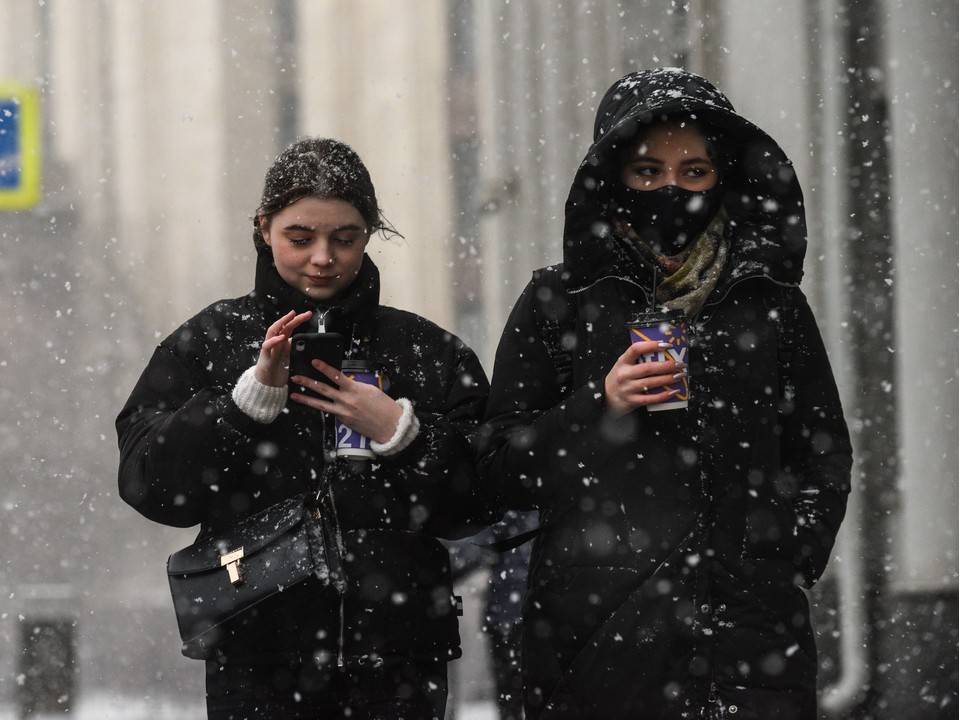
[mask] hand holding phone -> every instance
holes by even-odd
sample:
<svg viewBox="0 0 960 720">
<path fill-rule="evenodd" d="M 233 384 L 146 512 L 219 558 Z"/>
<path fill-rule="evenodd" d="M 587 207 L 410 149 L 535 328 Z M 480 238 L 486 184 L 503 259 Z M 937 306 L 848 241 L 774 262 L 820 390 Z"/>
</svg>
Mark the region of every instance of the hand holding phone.
<svg viewBox="0 0 960 720">
<path fill-rule="evenodd" d="M 290 390 L 318 397 L 316 393 L 292 381 L 293 376 L 300 375 L 312 378 L 335 387 L 331 380 L 312 365 L 313 359 L 319 359 L 337 369 L 341 369 L 345 348 L 345 337 L 337 333 L 306 333 L 293 335 L 291 339 L 290 364 L 289 371 L 290 381 Z"/>
</svg>

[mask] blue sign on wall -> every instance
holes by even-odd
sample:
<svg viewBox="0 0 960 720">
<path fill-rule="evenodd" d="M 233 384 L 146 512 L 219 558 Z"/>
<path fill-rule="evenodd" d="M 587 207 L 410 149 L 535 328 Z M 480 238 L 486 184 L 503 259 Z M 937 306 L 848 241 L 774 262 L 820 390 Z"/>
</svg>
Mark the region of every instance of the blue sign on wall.
<svg viewBox="0 0 960 720">
<path fill-rule="evenodd" d="M 23 210 L 31 208 L 39 202 L 41 191 L 41 160 L 39 106 L 37 93 L 33 89 L 14 84 L 0 83 L 0 210 Z"/>
</svg>

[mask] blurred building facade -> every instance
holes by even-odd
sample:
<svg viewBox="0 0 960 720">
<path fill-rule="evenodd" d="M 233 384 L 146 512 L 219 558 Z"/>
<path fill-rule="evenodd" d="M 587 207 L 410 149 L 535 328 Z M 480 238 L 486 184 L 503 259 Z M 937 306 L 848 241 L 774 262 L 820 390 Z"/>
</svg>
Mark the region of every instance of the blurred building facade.
<svg viewBox="0 0 960 720">
<path fill-rule="evenodd" d="M 455 330 L 479 351 L 489 371 L 502 322 L 533 268 L 559 260 L 564 204 L 570 179 L 589 142 L 596 103 L 609 84 L 628 69 L 680 65 L 715 80 L 742 113 L 773 133 L 796 164 L 807 198 L 810 237 L 805 284 L 830 347 L 858 451 L 853 498 L 831 571 L 814 593 L 823 659 L 824 711 L 829 717 L 955 717 L 957 705 L 957 7 L 934 0 L 574 0 L 567 2 L 328 0 L 5 1 L 0 8 L 0 78 L 35 87 L 42 94 L 44 189 L 41 204 L 29 211 L 0 214 L 0 284 L 6 319 L 0 332 L 0 542 L 0 707 L 13 701 L 22 669 L 21 630 L 35 618 L 73 618 L 79 692 L 200 696 L 201 667 L 181 658 L 164 573 L 165 555 L 190 541 L 192 533 L 152 525 L 121 503 L 115 492 L 116 448 L 112 419 L 158 340 L 207 303 L 249 291 L 253 276 L 251 224 L 265 168 L 278 151 L 298 134 L 334 135 L 354 145 L 371 170 L 385 213 L 405 238 L 370 244 L 384 277 L 384 301 L 425 315 Z"/>
</svg>

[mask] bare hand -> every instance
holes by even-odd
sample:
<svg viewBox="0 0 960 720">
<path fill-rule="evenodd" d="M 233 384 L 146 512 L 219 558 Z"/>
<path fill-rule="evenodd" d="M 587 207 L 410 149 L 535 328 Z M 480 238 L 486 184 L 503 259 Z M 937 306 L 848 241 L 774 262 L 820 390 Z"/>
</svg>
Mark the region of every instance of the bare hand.
<svg viewBox="0 0 960 720">
<path fill-rule="evenodd" d="M 323 398 L 317 398 L 301 393 L 292 393 L 289 399 L 302 404 L 332 414 L 350 429 L 379 443 L 385 443 L 391 439 L 396 431 L 402 414 L 401 406 L 375 386 L 353 380 L 321 360 L 313 360 L 312 365 L 338 386 L 333 388 L 328 384 L 305 376 L 297 375 L 292 378 L 295 383 L 316 393 Z"/>
<path fill-rule="evenodd" d="M 309 311 L 298 314 L 291 311 L 269 326 L 255 367 L 254 374 L 256 380 L 265 385 L 276 387 L 285 386 L 288 382 L 291 339 L 294 330 L 308 320 L 313 314 Z"/>
<path fill-rule="evenodd" d="M 655 353 L 666 348 L 670 344 L 652 341 L 633 343 L 618 359 L 605 378 L 605 405 L 609 412 L 615 416 L 623 416 L 638 407 L 658 404 L 672 399 L 680 391 L 672 390 L 657 391 L 678 380 L 686 373 L 686 363 L 671 360 L 652 362 L 639 362 L 641 355 Z"/>
</svg>

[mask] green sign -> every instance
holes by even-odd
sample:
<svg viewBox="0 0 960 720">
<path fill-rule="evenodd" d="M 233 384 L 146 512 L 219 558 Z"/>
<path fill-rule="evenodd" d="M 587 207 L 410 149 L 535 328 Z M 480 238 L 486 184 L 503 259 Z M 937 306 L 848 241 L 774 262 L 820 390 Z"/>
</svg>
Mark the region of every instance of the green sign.
<svg viewBox="0 0 960 720">
<path fill-rule="evenodd" d="M 41 142 L 39 100 L 36 90 L 17 84 L 0 82 L 0 211 L 23 210 L 32 208 L 39 202 L 41 193 Z"/>
</svg>

